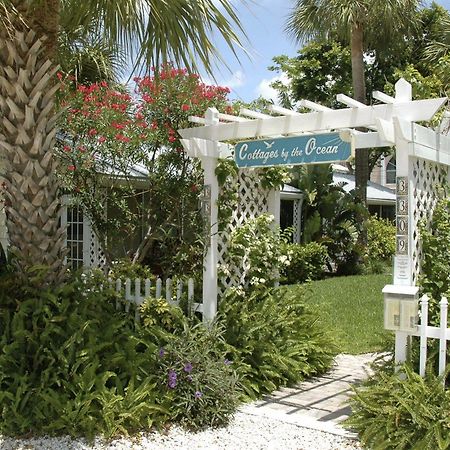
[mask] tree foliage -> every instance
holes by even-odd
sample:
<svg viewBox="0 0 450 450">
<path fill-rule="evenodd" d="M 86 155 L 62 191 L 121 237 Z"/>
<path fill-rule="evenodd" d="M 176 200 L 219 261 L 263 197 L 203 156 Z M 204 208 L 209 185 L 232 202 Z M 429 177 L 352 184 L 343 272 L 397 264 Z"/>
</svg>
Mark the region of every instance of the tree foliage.
<svg viewBox="0 0 450 450">
<path fill-rule="evenodd" d="M 302 210 L 302 237 L 304 244 L 312 241 L 322 243 L 327 247 L 329 256 L 338 273 L 346 274 L 353 273 L 358 270 L 356 262 L 363 250 L 357 241 L 358 236 L 363 226 L 363 221 L 359 220 L 360 217 L 367 218 L 367 210 L 352 193 L 346 193 L 342 186 L 334 184 L 331 166 L 327 165 L 313 165 L 309 166 L 300 166 L 294 169 L 294 176 L 297 180 L 297 187 L 305 194 Z"/>
</svg>

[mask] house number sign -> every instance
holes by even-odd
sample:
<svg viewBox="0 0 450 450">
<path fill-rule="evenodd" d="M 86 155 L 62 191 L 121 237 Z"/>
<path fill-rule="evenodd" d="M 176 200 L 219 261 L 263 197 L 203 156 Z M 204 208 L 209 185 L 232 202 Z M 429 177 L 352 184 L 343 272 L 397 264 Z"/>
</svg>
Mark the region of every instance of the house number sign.
<svg viewBox="0 0 450 450">
<path fill-rule="evenodd" d="M 397 177 L 396 182 L 396 191 L 397 195 L 407 195 L 408 193 L 408 181 L 407 177 Z"/>
<path fill-rule="evenodd" d="M 399 235 L 408 235 L 408 216 L 405 216 L 397 215 L 396 220 L 397 230 L 396 234 Z"/>
<path fill-rule="evenodd" d="M 408 199 L 408 177 L 397 177 L 396 181 L 397 195 L 397 199 L 396 222 L 397 226 L 396 235 L 396 249 L 398 255 L 408 255 L 408 214 L 409 210 Z"/>
</svg>

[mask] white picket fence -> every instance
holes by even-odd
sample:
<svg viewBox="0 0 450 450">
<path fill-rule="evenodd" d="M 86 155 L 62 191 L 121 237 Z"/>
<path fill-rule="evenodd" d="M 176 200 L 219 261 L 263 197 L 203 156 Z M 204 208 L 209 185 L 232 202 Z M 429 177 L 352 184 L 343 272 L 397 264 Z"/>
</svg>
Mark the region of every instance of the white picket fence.
<svg viewBox="0 0 450 450">
<path fill-rule="evenodd" d="M 123 295 L 125 310 L 128 313 L 131 303 L 141 305 L 146 297 L 152 296 L 156 298 L 165 298 L 168 303 L 174 305 L 178 305 L 183 294 L 186 293 L 188 302 L 192 312 L 198 312 L 203 313 L 203 304 L 194 301 L 195 287 L 192 277 L 185 281 L 178 279 L 175 283 L 171 278 L 167 278 L 165 282 L 159 277 L 154 281 L 147 279 L 142 280 L 139 278 L 133 279 L 128 278 L 124 280 L 118 279 L 110 281 L 117 292 Z M 137 307 L 136 312 L 136 319 L 139 319 L 139 310 Z M 119 301 L 116 305 L 118 309 L 122 307 Z"/>
<path fill-rule="evenodd" d="M 446 366 L 447 352 L 447 341 L 450 340 L 450 328 L 447 328 L 447 321 L 448 303 L 447 298 L 443 297 L 440 302 L 440 327 L 428 326 L 428 316 L 429 298 L 427 295 L 423 295 L 420 301 L 421 316 L 420 323 L 416 331 L 408 332 L 409 335 L 420 337 L 420 359 L 419 372 L 421 376 L 425 375 L 427 355 L 427 343 L 428 339 L 439 339 L 439 375 L 444 374 Z"/>
</svg>

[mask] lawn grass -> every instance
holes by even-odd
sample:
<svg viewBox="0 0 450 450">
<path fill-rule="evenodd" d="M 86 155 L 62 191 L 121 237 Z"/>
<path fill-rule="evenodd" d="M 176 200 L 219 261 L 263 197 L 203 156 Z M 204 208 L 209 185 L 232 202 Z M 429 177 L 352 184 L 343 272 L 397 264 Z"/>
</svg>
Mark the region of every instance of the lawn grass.
<svg viewBox="0 0 450 450">
<path fill-rule="evenodd" d="M 363 275 L 331 278 L 313 282 L 306 286 L 307 293 L 306 298 L 308 303 L 318 312 L 320 322 L 335 335 L 338 347 L 342 353 L 357 354 L 385 350 L 388 343 L 393 339 L 392 333 L 383 329 L 383 301 L 382 288 L 387 284 L 391 283 L 392 279 L 391 275 L 381 274 L 383 275 Z M 305 290 L 305 285 L 292 285 L 285 287 L 289 295 L 298 295 Z"/>
</svg>

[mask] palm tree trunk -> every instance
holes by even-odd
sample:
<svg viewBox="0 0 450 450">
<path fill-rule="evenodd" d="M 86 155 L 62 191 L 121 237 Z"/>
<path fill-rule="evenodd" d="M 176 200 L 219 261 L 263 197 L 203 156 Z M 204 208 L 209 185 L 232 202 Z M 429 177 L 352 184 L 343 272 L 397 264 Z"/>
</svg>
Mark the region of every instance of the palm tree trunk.
<svg viewBox="0 0 450 450">
<path fill-rule="evenodd" d="M 352 78 L 354 94 L 354 99 L 362 103 L 366 103 L 365 70 L 364 72 L 363 29 L 362 24 L 358 23 L 354 23 L 352 27 L 351 36 L 351 51 L 352 73 Z M 369 178 L 369 149 L 360 149 L 355 150 L 355 187 L 357 198 L 367 207 L 367 185 Z M 358 243 L 360 248 L 365 248 L 367 244 L 367 229 L 363 227 L 358 237 Z M 357 218 L 360 223 L 364 221 L 364 215 Z M 362 262 L 362 255 L 358 255 L 359 262 Z"/>
<path fill-rule="evenodd" d="M 363 56 L 363 28 L 361 24 L 357 23 L 352 25 L 351 42 L 352 79 L 353 83 L 354 99 L 362 103 L 366 103 L 366 97 L 365 76 Z M 355 156 L 355 184 L 357 195 L 363 204 L 367 205 L 367 183 L 369 179 L 369 149 L 357 149 Z"/>
<path fill-rule="evenodd" d="M 58 184 L 55 174 L 57 162 L 53 154 L 56 130 L 56 118 L 54 104 L 55 94 L 59 87 L 56 77 L 57 69 L 48 58 L 54 49 L 46 37 L 38 34 L 22 20 L 17 22 L 16 30 L 0 31 L 0 147 L 7 154 L 7 166 L 5 176 L 6 215 L 10 251 L 20 271 L 25 274 L 31 266 L 42 265 L 50 267 L 45 282 L 51 283 L 61 279 L 65 271 L 63 263 L 65 242 L 65 231 L 61 227 L 59 222 L 61 209 Z M 26 2 L 15 2 L 18 9 L 26 10 Z M 50 5 L 59 3 L 51 0 Z M 28 21 L 32 26 L 34 21 Z"/>
</svg>

